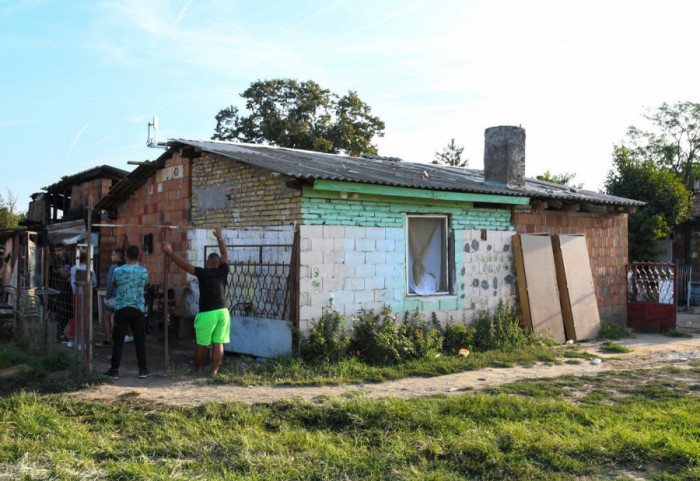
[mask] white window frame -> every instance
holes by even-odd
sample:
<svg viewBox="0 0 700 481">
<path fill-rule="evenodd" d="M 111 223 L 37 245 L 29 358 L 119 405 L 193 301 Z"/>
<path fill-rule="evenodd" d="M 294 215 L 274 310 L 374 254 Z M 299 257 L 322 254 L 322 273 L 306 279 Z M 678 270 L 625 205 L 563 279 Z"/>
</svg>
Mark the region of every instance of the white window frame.
<svg viewBox="0 0 700 481">
<path fill-rule="evenodd" d="M 406 214 L 405 233 L 405 257 L 406 295 L 410 297 L 419 297 L 442 296 L 451 294 L 450 278 L 449 277 L 451 260 L 449 257 L 449 216 L 444 214 Z M 409 271 L 412 267 L 410 264 L 410 251 L 409 238 L 410 220 L 420 218 L 424 219 L 429 218 L 442 220 L 442 252 L 445 254 L 441 257 L 444 259 L 441 271 L 440 285 L 444 285 L 444 290 L 437 289 L 434 293 L 428 295 L 420 294 L 411 291 L 410 280 L 411 273 Z"/>
</svg>

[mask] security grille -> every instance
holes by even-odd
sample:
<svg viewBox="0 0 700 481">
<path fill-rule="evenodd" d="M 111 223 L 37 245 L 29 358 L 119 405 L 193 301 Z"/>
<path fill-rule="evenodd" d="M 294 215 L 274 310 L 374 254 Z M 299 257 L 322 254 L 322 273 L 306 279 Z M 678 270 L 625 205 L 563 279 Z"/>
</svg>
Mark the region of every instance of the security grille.
<svg viewBox="0 0 700 481">
<path fill-rule="evenodd" d="M 628 302 L 648 303 L 659 304 L 671 304 L 675 303 L 675 292 L 674 285 L 675 276 L 673 264 L 657 263 L 635 263 L 627 265 Z"/>
<path fill-rule="evenodd" d="M 234 245 L 228 246 L 230 271 L 228 282 L 228 296 L 229 310 L 233 316 L 247 316 L 258 318 L 278 319 L 292 321 L 292 306 L 295 291 L 294 287 L 293 250 L 293 244 L 269 244 L 267 245 Z"/>
</svg>

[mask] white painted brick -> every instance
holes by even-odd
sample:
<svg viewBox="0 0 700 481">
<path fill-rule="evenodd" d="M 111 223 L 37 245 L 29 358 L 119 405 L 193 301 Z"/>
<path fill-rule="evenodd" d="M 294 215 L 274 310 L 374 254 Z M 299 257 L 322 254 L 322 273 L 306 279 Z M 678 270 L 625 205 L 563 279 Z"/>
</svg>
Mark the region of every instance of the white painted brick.
<svg viewBox="0 0 700 481">
<path fill-rule="evenodd" d="M 301 252 L 300 255 L 300 265 L 315 265 L 321 263 L 323 259 L 322 256 L 322 252 L 318 252 L 311 250 L 313 251 Z"/>
<path fill-rule="evenodd" d="M 357 226 L 345 226 L 345 237 L 350 238 L 356 239 L 365 238 L 365 228 Z"/>
<path fill-rule="evenodd" d="M 343 285 L 342 277 L 324 277 L 322 283 L 322 288 L 324 292 L 329 292 L 335 290 L 342 289 Z"/>
<path fill-rule="evenodd" d="M 305 238 L 300 240 L 300 251 L 302 252 L 306 252 L 312 250 L 312 244 L 311 239 L 307 238 Z"/>
<path fill-rule="evenodd" d="M 386 256 L 384 252 L 367 252 L 365 260 L 367 264 L 378 265 L 385 264 L 386 260 Z"/>
<path fill-rule="evenodd" d="M 355 303 L 360 305 L 364 307 L 370 303 L 374 301 L 374 296 L 373 291 L 368 291 L 365 290 L 361 291 L 356 291 L 354 294 L 354 299 Z"/>
<path fill-rule="evenodd" d="M 348 277 L 354 277 L 355 265 L 343 263 L 333 264 L 332 275 L 335 277 L 343 278 Z"/>
<path fill-rule="evenodd" d="M 312 246 L 312 250 L 320 252 L 331 251 L 333 250 L 333 239 L 315 238 L 311 238 Z"/>
<path fill-rule="evenodd" d="M 355 249 L 355 240 L 350 238 L 334 238 L 334 249 L 337 250 L 350 251 Z"/>
<path fill-rule="evenodd" d="M 377 276 L 372 276 L 374 277 L 369 277 L 365 279 L 365 289 L 369 290 L 378 289 L 383 289 L 385 286 L 385 282 L 384 278 Z"/>
<path fill-rule="evenodd" d="M 394 243 L 395 241 L 394 240 L 382 239 L 378 239 L 375 244 L 375 249 L 377 252 L 381 252 L 394 251 L 395 249 Z"/>
<path fill-rule="evenodd" d="M 324 264 L 331 264 L 333 265 L 345 262 L 345 253 L 340 250 L 330 250 L 323 252 L 323 260 Z"/>
<path fill-rule="evenodd" d="M 308 292 L 300 292 L 299 295 L 299 306 L 310 306 L 310 296 Z"/>
<path fill-rule="evenodd" d="M 376 276 L 376 266 L 373 264 L 363 264 L 355 266 L 355 276 L 357 277 L 370 278 Z"/>
<path fill-rule="evenodd" d="M 403 266 L 405 262 L 405 256 L 403 253 L 397 252 L 387 252 L 386 255 L 386 263 L 392 265 L 398 265 Z"/>
<path fill-rule="evenodd" d="M 359 291 L 364 290 L 364 278 L 355 277 L 351 278 L 344 278 L 344 289 L 346 290 Z"/>
<path fill-rule="evenodd" d="M 321 280 L 317 279 L 308 278 L 304 278 L 299 280 L 299 287 L 300 293 L 308 293 L 315 292 L 321 289 Z M 319 286 L 317 287 L 313 285 L 314 281 L 318 282 Z"/>
<path fill-rule="evenodd" d="M 303 238 L 323 238 L 323 225 L 301 225 L 300 228 L 300 236 L 303 240 Z"/>
<path fill-rule="evenodd" d="M 345 263 L 352 265 L 360 265 L 365 263 L 365 252 L 350 251 L 345 252 Z"/>
<path fill-rule="evenodd" d="M 315 306 L 320 306 L 323 308 L 327 308 L 329 304 L 329 296 L 327 292 L 320 291 L 318 292 L 314 292 L 310 293 L 310 305 Z"/>
<path fill-rule="evenodd" d="M 315 306 L 301 306 L 299 315 L 300 317 L 300 325 L 302 321 L 312 322 L 312 320 L 317 321 L 321 318 L 322 314 L 322 310 L 321 306 Z"/>
<path fill-rule="evenodd" d="M 385 231 L 385 238 L 388 239 L 399 240 L 403 241 L 405 237 L 405 232 L 403 228 L 386 228 Z"/>
<path fill-rule="evenodd" d="M 385 228 L 377 227 L 367 227 L 366 230 L 365 238 L 377 240 L 378 239 L 385 239 Z"/>
<path fill-rule="evenodd" d="M 310 278 L 311 272 L 310 267 L 307 265 L 301 265 L 303 266 L 299 266 L 299 278 Z"/>
<path fill-rule="evenodd" d="M 357 239 L 355 242 L 355 250 L 362 252 L 374 252 L 376 247 L 375 240 L 371 239 Z"/>
<path fill-rule="evenodd" d="M 323 237 L 328 238 L 345 238 L 345 226 L 325 225 L 323 227 Z"/>
</svg>

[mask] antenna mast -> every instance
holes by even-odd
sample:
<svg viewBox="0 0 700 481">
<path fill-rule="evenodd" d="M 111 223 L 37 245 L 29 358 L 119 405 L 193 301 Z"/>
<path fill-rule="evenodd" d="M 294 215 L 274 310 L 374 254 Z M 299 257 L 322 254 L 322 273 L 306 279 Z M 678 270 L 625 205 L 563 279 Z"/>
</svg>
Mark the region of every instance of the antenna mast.
<svg viewBox="0 0 700 481">
<path fill-rule="evenodd" d="M 158 117 L 154 114 L 153 121 L 148 123 L 148 127 L 147 146 L 151 148 L 160 148 L 165 149 L 167 144 L 163 143 L 156 143 L 156 132 L 158 128 Z"/>
</svg>

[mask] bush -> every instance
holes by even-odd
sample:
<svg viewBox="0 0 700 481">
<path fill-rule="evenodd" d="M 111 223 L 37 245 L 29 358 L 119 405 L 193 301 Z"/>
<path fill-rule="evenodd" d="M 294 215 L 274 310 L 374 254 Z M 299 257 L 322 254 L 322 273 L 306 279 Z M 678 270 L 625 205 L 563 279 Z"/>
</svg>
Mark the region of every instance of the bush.
<svg viewBox="0 0 700 481">
<path fill-rule="evenodd" d="M 447 354 L 456 356 L 463 347 L 471 351 L 474 347 L 474 341 L 476 330 L 472 327 L 467 326 L 461 323 L 456 323 L 448 322 L 445 327 L 441 332 L 442 336 L 442 351 Z"/>
<path fill-rule="evenodd" d="M 480 314 L 475 323 L 474 342 L 474 349 L 477 351 L 484 351 L 518 347 L 539 342 L 549 342 L 543 338 L 537 338 L 531 333 L 525 332 L 520 326 L 518 313 L 511 307 L 510 302 L 500 302 L 495 315 L 492 316 L 487 313 Z"/>
<path fill-rule="evenodd" d="M 411 314 L 405 313 L 404 323 L 400 324 L 390 309 L 386 308 L 382 315 L 372 310 L 361 310 L 354 319 L 353 330 L 353 337 L 350 343 L 351 352 L 368 364 L 394 364 L 413 359 L 419 359 L 440 349 L 441 340 L 439 333 L 430 330 L 423 315 L 417 311 Z"/>
<path fill-rule="evenodd" d="M 328 307 L 323 309 L 323 314 L 320 320 L 312 326 L 310 334 L 308 339 L 301 337 L 300 348 L 302 359 L 309 361 L 336 361 L 348 355 L 348 348 L 350 340 L 345 334 L 344 330 L 345 326 L 345 318 L 332 308 L 332 303 Z"/>
<path fill-rule="evenodd" d="M 618 340 L 620 339 L 633 337 L 631 330 L 624 326 L 616 324 L 605 322 L 601 324 L 601 329 L 599 337 L 603 339 Z"/>
</svg>

